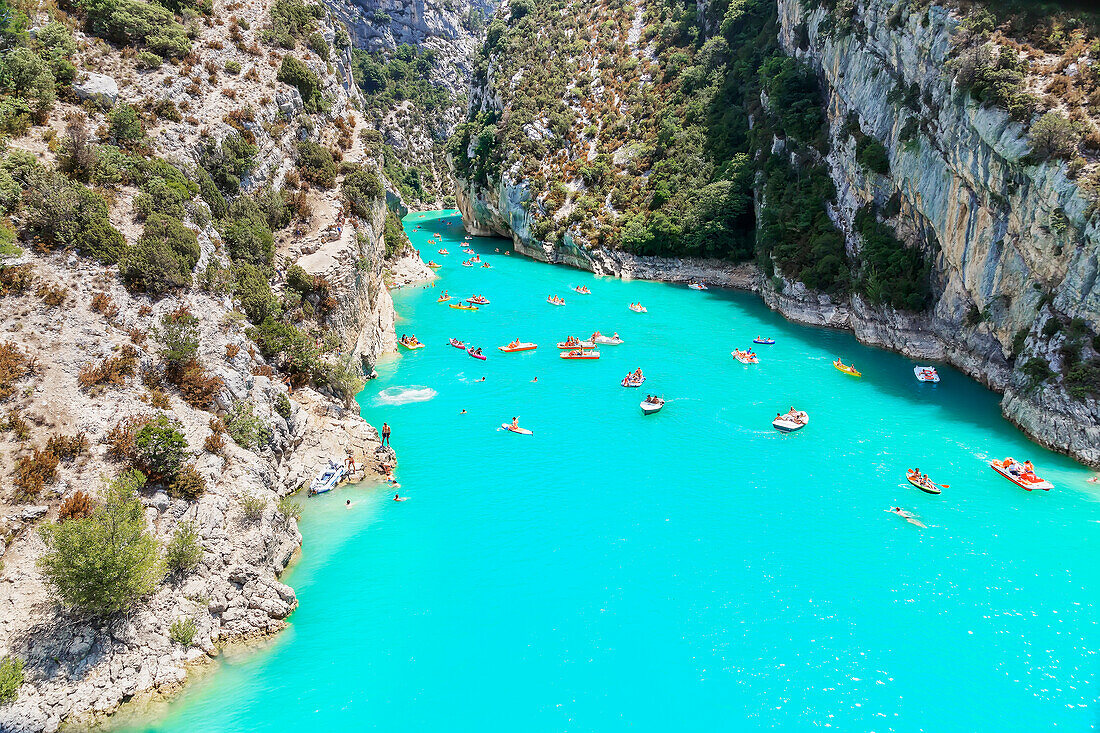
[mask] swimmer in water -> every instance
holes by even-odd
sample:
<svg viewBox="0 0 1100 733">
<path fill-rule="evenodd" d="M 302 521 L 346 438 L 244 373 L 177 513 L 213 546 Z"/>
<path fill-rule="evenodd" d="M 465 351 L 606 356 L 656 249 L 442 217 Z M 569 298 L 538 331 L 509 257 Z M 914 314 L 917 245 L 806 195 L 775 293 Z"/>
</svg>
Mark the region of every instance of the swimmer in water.
<svg viewBox="0 0 1100 733">
<path fill-rule="evenodd" d="M 346 501 L 346 508 L 350 508 L 352 503 L 349 498 L 349 500 Z"/>
<path fill-rule="evenodd" d="M 483 382 L 486 381 L 486 377 L 483 376 L 483 377 L 478 380 L 475 381 L 479 382 Z"/>
<path fill-rule="evenodd" d="M 467 414 L 467 410 L 466 409 L 462 409 L 460 413 L 461 414 Z"/>
<path fill-rule="evenodd" d="M 530 380 L 534 383 L 536 383 L 538 382 L 538 378 L 537 376 Z"/>
</svg>

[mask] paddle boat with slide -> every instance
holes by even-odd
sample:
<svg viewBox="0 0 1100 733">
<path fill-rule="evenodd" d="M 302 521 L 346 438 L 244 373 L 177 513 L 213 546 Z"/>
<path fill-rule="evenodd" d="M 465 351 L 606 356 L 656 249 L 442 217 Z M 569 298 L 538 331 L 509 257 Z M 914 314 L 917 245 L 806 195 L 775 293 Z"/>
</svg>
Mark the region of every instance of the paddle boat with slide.
<svg viewBox="0 0 1100 733">
<path fill-rule="evenodd" d="M 938 383 L 940 379 L 935 368 L 930 366 L 915 366 L 913 370 L 914 374 L 918 381 L 927 382 Z"/>
<path fill-rule="evenodd" d="M 510 353 L 535 350 L 537 348 L 537 344 L 529 342 L 521 342 L 517 340 L 503 346 L 499 346 L 498 348 L 501 352 Z"/>
<path fill-rule="evenodd" d="M 592 338 L 593 343 L 601 345 L 620 345 L 625 341 L 616 333 L 609 337 L 596 332 L 593 339 Z"/>
<path fill-rule="evenodd" d="M 992 460 L 989 464 L 992 469 L 1018 486 L 1028 491 L 1039 490 L 1048 491 L 1054 487 L 1051 482 L 1041 479 L 1035 474 L 1030 461 L 1020 463 L 1009 457 L 1003 460 Z"/>
<path fill-rule="evenodd" d="M 839 357 L 834 360 L 833 364 L 836 369 L 851 376 L 857 377 L 862 377 L 862 373 L 857 370 L 853 365 L 845 365 Z"/>
<path fill-rule="evenodd" d="M 908 469 L 906 472 L 908 482 L 915 487 L 926 493 L 937 495 L 941 493 L 941 486 L 931 481 L 929 477 L 922 474 L 916 469 Z"/>
<path fill-rule="evenodd" d="M 653 396 L 649 396 L 639 404 L 644 415 L 649 415 L 660 411 L 663 407 L 665 403 L 665 400 L 659 397 Z"/>
<path fill-rule="evenodd" d="M 808 413 L 804 411 L 792 410 L 787 413 L 776 417 L 772 423 L 773 427 L 781 432 L 786 433 L 794 432 L 803 428 L 808 424 Z"/>
</svg>

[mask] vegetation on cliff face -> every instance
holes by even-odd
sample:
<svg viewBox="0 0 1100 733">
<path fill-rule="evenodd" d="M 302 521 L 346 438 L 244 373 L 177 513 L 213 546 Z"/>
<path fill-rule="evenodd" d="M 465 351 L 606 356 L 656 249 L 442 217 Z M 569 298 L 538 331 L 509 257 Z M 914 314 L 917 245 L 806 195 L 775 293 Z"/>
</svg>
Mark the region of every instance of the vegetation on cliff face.
<svg viewBox="0 0 1100 733">
<path fill-rule="evenodd" d="M 490 23 L 473 85 L 481 90 L 468 120 L 451 139 L 450 148 L 457 175 L 477 185 L 492 187 L 503 177 L 529 185 L 535 238 L 556 243 L 567 236 L 583 246 L 611 246 L 642 254 L 697 255 L 742 260 L 758 257 L 768 276 L 775 272 L 819 290 L 842 295 L 856 287 L 876 301 L 909 308 L 924 306 L 928 271 L 918 251 L 908 251 L 894 236 L 874 236 L 867 261 L 850 261 L 842 234 L 832 224 L 826 206 L 836 195 L 822 160 L 830 145 L 819 83 L 808 69 L 779 50 L 775 0 L 716 0 L 702 14 L 695 3 L 670 0 L 631 3 L 620 0 L 592 4 L 559 0 L 524 0 Z M 862 133 L 857 138 L 859 160 L 872 174 L 887 174 L 890 165 L 883 146 Z"/>
</svg>

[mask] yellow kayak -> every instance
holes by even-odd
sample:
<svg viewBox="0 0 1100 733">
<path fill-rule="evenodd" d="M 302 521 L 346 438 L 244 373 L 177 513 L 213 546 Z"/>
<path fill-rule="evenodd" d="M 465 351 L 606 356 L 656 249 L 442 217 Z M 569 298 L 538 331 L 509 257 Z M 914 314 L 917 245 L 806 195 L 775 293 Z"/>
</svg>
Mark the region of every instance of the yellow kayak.
<svg viewBox="0 0 1100 733">
<path fill-rule="evenodd" d="M 863 375 L 851 365 L 845 365 L 838 357 L 833 363 L 835 368 L 840 371 L 855 377 L 860 377 Z"/>
<path fill-rule="evenodd" d="M 455 304 L 450 304 L 449 308 L 464 310 L 472 310 L 474 311 L 479 310 L 477 306 L 468 305 L 464 305 L 461 303 L 457 303 Z"/>
</svg>

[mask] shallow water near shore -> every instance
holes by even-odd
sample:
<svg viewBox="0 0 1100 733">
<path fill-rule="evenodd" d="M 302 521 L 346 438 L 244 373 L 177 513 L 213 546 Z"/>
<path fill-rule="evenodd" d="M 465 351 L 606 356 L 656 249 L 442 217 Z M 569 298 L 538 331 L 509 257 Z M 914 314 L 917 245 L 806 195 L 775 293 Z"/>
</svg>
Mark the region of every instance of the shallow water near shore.
<svg viewBox="0 0 1100 733">
<path fill-rule="evenodd" d="M 611 279 L 493 252 L 507 241 L 482 239 L 469 242 L 493 268 L 461 267 L 463 234 L 457 213 L 406 216 L 406 229 L 424 257 L 444 264 L 436 287 L 396 290 L 399 333 L 415 333 L 427 347 L 384 362 L 358 399 L 367 420 L 392 425 L 403 504 L 382 484 L 348 487 L 305 501 L 303 556 L 286 578 L 302 601 L 289 629 L 264 651 L 229 662 L 186 692 L 148 731 L 423 730 L 577 731 L 760 730 L 937 731 L 1087 729 L 1096 724 L 1100 500 L 1083 467 L 1032 444 L 999 415 L 998 396 L 944 365 L 939 385 L 917 383 L 908 358 L 860 346 L 850 334 L 792 326 L 749 294 Z M 986 461 L 1007 456 L 1031 460 L 1056 490 L 1029 494 L 990 471 Z M 595 362 L 562 361 L 553 342 L 598 330 L 625 338 Z M 769 421 L 792 405 L 809 412 L 810 425 L 791 436 L 776 433 Z M 937 497 L 907 485 L 904 469 L 915 465 L 949 486 Z M 760 365 L 741 366 L 729 354 L 759 334 L 775 337 L 775 346 L 758 346 Z M 492 302 L 475 313 L 435 302 L 443 289 L 463 298 L 479 292 Z M 480 344 L 488 357 L 483 363 L 446 344 L 450 336 Z M 662 413 L 644 417 L 638 405 L 647 392 L 669 399 Z M 515 338 L 539 343 L 535 352 L 503 354 L 495 348 Z M 897 504 L 921 515 L 922 530 L 885 511 Z M 648 377 L 641 389 L 624 389 L 618 381 L 639 366 Z M 835 355 L 855 364 L 865 376 L 856 380 L 831 367 Z M 515 415 L 535 435 L 519 436 L 498 429 Z M 547 304 L 549 293 L 566 298 L 564 308 Z M 628 311 L 633 300 L 646 304 L 647 315 Z M 443 245 L 425 243 L 437 231 Z"/>
</svg>

